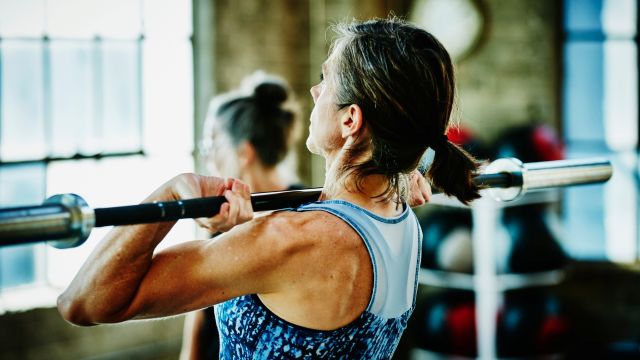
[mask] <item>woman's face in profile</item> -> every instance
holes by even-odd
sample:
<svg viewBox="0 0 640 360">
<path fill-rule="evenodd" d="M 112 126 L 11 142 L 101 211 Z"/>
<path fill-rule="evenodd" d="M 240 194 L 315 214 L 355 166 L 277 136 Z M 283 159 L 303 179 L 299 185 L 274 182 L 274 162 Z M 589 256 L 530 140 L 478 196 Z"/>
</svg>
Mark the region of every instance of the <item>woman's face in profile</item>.
<svg viewBox="0 0 640 360">
<path fill-rule="evenodd" d="M 239 178 L 239 162 L 237 150 L 234 145 L 231 138 L 221 126 L 215 126 L 212 130 L 210 137 L 211 142 L 207 148 L 205 156 L 204 155 L 206 169 L 209 176 L 230 177 Z"/>
<path fill-rule="evenodd" d="M 328 59 L 322 66 L 322 70 L 321 81 L 310 89 L 314 104 L 310 117 L 309 135 L 306 143 L 307 147 L 312 153 L 323 156 L 341 147 L 343 142 L 338 125 L 339 114 L 340 112 L 336 105 L 336 84 L 333 80 L 331 63 Z"/>
</svg>

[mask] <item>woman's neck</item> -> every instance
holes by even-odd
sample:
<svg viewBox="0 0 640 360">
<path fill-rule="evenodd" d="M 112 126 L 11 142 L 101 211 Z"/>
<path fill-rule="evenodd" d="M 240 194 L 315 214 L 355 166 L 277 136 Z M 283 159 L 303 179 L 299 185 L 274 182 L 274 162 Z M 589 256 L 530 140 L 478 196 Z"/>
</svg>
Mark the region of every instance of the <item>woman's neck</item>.
<svg viewBox="0 0 640 360">
<path fill-rule="evenodd" d="M 252 192 L 265 192 L 286 190 L 291 185 L 284 181 L 277 168 L 275 167 L 266 168 L 266 167 L 251 166 L 244 170 L 241 175 L 241 180 L 247 183 L 250 187 Z"/>
<path fill-rule="evenodd" d="M 403 210 L 399 203 L 395 199 L 387 199 L 378 195 L 385 193 L 389 185 L 389 181 L 385 176 L 377 174 L 366 176 L 359 181 L 353 174 L 349 174 L 337 177 L 333 176 L 336 172 L 329 172 L 326 177 L 324 189 L 322 194 L 319 200 L 325 200 L 338 199 L 348 201 L 371 211 L 379 215 L 386 217 L 398 216 Z"/>
</svg>

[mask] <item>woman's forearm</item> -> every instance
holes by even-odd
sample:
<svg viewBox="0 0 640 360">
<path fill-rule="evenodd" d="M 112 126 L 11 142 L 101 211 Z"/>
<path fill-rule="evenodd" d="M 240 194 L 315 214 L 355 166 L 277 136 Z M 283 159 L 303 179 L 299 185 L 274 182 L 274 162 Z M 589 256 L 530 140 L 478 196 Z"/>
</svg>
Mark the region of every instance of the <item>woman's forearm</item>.
<svg viewBox="0 0 640 360">
<path fill-rule="evenodd" d="M 91 325 L 100 323 L 115 322 L 125 320 L 120 318 L 134 298 L 140 284 L 151 265 L 154 250 L 176 222 L 165 222 L 161 223 L 116 227 L 111 230 L 92 252 L 66 290 L 58 297 L 58 307 L 60 312 L 66 320 L 79 325 Z M 143 201 L 145 202 L 175 200 L 169 183 L 164 185 Z"/>
<path fill-rule="evenodd" d="M 180 286 L 188 288 L 189 284 L 180 284 L 180 278 L 176 276 L 179 271 L 187 271 L 201 259 L 201 255 L 195 247 L 187 243 L 179 245 L 179 250 L 169 251 L 154 257 L 154 250 L 176 222 L 166 222 L 131 226 L 116 227 L 99 243 L 65 291 L 58 299 L 58 309 L 66 320 L 79 325 L 90 325 L 123 321 L 135 317 L 162 316 L 184 311 L 195 301 L 174 296 L 161 289 L 165 283 L 173 281 L 173 290 Z M 224 195 L 226 200 L 221 206 L 218 214 L 206 219 L 196 219 L 201 225 L 212 231 L 225 231 L 240 223 L 250 220 L 253 215 L 248 186 L 235 180 L 201 176 L 193 174 L 182 174 L 167 182 L 147 198 L 145 202 L 175 200 Z"/>
</svg>

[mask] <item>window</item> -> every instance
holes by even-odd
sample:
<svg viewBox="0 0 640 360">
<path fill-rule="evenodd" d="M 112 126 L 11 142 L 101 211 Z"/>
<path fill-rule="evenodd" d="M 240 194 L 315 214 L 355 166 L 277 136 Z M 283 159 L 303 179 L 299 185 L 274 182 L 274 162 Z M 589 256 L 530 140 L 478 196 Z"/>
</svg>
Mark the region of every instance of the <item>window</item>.
<svg viewBox="0 0 640 360">
<path fill-rule="evenodd" d="M 149 192 L 177 173 L 193 170 L 193 87 L 191 2 L 178 0 L 0 0 L 0 207 L 37 204 L 53 194 L 73 192 L 84 197 L 92 208 L 139 203 Z M 0 248 L 0 290 L 33 283 L 60 287 L 66 285 L 106 229 L 94 229 L 87 243 L 80 248 L 63 251 L 42 244 Z M 194 229 L 190 223 L 179 223 L 170 235 L 169 243 L 194 237 Z"/>
<path fill-rule="evenodd" d="M 614 175 L 607 184 L 568 189 L 565 198 L 566 245 L 572 255 L 579 258 L 630 262 L 638 259 L 638 122 L 638 70 L 637 17 L 638 6 L 636 0 L 565 0 L 564 84 L 563 95 L 564 110 L 563 119 L 569 157 L 605 156 L 613 161 Z"/>
</svg>

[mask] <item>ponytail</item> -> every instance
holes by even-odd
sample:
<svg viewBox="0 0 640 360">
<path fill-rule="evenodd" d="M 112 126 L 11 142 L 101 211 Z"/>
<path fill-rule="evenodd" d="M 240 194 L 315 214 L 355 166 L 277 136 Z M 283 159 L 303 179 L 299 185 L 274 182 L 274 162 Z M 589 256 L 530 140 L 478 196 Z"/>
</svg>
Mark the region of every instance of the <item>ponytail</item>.
<svg viewBox="0 0 640 360">
<path fill-rule="evenodd" d="M 466 151 L 454 143 L 444 140 L 434 150 L 435 154 L 433 162 L 430 167 L 427 174 L 432 179 L 432 185 L 442 190 L 445 195 L 454 196 L 461 202 L 468 205 L 469 202 L 480 197 L 479 190 L 481 189 L 474 183 L 474 178 L 477 174 L 479 165 L 477 161 Z"/>
<path fill-rule="evenodd" d="M 479 168 L 476 160 L 465 151 L 449 141 L 444 134 L 449 127 L 455 96 L 455 83 L 454 68 L 450 56 L 442 44 L 431 34 L 422 29 L 394 17 L 386 20 L 380 19 L 360 23 L 344 24 L 337 27 L 338 37 L 334 40 L 330 57 L 337 82 L 335 101 L 339 108 L 355 103 L 361 108 L 371 139 L 361 154 L 371 153 L 370 160 L 363 162 L 351 161 L 347 170 L 353 170 L 359 180 L 371 174 L 381 174 L 389 180 L 389 186 L 383 194 L 385 200 L 394 197 L 403 199 L 405 175 L 416 168 L 421 156 L 429 146 L 435 151 L 434 161 L 428 173 L 434 186 L 440 188 L 447 195 L 454 196 L 466 204 L 479 197 L 479 188 L 473 180 Z"/>
</svg>

